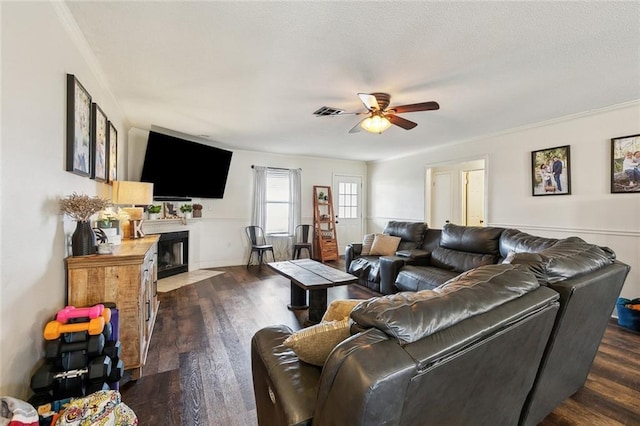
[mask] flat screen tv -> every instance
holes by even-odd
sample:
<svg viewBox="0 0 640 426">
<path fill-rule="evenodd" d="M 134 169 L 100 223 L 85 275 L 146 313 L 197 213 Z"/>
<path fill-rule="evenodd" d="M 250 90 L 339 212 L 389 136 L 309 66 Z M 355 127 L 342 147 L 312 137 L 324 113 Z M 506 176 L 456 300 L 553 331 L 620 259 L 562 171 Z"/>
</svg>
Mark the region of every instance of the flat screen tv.
<svg viewBox="0 0 640 426">
<path fill-rule="evenodd" d="M 232 156 L 232 152 L 222 149 L 155 132 L 150 130 L 141 177 L 141 181 L 154 183 L 154 198 L 161 200 L 166 200 L 195 197 L 200 198 L 223 198 Z"/>
</svg>

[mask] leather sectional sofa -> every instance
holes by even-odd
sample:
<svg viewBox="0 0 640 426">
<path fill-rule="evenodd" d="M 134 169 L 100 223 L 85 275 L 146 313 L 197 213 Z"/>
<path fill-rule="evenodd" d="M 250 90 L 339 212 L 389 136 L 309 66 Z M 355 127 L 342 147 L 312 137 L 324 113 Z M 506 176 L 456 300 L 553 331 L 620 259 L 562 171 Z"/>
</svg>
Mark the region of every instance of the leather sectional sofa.
<svg viewBox="0 0 640 426">
<path fill-rule="evenodd" d="M 536 425 L 557 406 L 583 386 L 621 289 L 629 270 L 628 266 L 616 260 L 611 250 L 593 245 L 574 237 L 560 240 L 537 237 L 513 229 L 462 227 L 448 224 L 441 230 L 432 230 L 421 224 L 424 230 L 422 241 L 412 241 L 394 256 L 374 258 L 380 271 L 364 276 L 368 283 L 378 284 L 385 294 L 362 303 L 351 313 L 351 336 L 334 348 L 322 368 L 307 364 L 281 343 L 293 332 L 286 326 L 268 327 L 259 331 L 252 340 L 252 367 L 259 424 L 344 424 L 355 425 L 388 424 L 458 425 L 473 424 L 510 425 Z M 416 224 L 391 223 L 392 228 L 405 230 L 407 235 L 421 228 Z M 352 246 L 353 262 L 358 246 Z"/>
</svg>

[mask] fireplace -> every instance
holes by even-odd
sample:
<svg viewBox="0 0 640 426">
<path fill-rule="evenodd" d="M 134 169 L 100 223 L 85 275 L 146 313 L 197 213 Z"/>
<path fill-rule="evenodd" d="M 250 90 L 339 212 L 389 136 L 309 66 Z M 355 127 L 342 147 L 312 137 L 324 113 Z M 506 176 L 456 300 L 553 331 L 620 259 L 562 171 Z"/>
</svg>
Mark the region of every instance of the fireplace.
<svg viewBox="0 0 640 426">
<path fill-rule="evenodd" d="M 174 232 L 161 233 L 158 244 L 158 279 L 174 275 L 188 271 L 188 256 L 189 252 L 188 247 L 189 231 Z"/>
</svg>

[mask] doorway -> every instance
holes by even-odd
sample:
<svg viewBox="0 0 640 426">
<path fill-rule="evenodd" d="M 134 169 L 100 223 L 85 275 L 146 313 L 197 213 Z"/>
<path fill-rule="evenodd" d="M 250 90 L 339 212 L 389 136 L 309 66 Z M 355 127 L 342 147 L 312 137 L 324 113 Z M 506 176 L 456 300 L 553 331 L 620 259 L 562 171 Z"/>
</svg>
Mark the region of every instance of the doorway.
<svg viewBox="0 0 640 426">
<path fill-rule="evenodd" d="M 363 231 L 362 200 L 363 202 L 362 189 L 362 176 L 348 175 L 336 175 L 333 176 L 333 198 L 334 212 L 336 216 L 336 230 L 339 254 L 343 256 L 346 245 L 352 242 L 362 241 Z"/>
<path fill-rule="evenodd" d="M 484 226 L 486 219 L 487 194 L 485 182 L 486 168 L 485 169 L 486 159 L 479 159 L 456 163 L 450 163 L 428 166 L 426 172 L 425 216 L 428 222 L 429 227 L 440 229 L 447 223 L 470 226 Z"/>
</svg>

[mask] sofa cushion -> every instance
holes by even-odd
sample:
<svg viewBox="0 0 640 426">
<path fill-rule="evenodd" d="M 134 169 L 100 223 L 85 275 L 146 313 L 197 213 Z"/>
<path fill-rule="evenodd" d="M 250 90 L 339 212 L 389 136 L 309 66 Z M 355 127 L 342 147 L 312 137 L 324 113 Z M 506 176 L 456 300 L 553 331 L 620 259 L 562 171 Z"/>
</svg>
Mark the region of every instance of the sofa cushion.
<svg viewBox="0 0 640 426">
<path fill-rule="evenodd" d="M 401 241 L 398 247 L 398 250 L 407 250 L 419 248 L 423 241 L 425 233 L 427 232 L 427 224 L 419 222 L 389 221 L 382 232 L 385 234 L 400 237 Z"/>
<path fill-rule="evenodd" d="M 351 312 L 356 305 L 363 301 L 362 299 L 338 299 L 331 302 L 321 320 L 321 322 L 335 321 L 339 321 L 349 317 Z"/>
<path fill-rule="evenodd" d="M 362 248 L 360 255 L 365 256 L 370 254 L 371 248 L 376 234 L 367 234 L 363 237 Z"/>
<path fill-rule="evenodd" d="M 383 234 L 377 234 L 374 238 L 372 246 L 370 251 L 370 255 L 390 256 L 395 253 L 402 238 L 396 236 L 392 236 Z"/>
<path fill-rule="evenodd" d="M 452 250 L 474 253 L 499 255 L 499 244 L 500 236 L 504 229 L 492 227 L 476 227 L 460 226 L 452 224 L 447 224 L 443 227 L 440 239 L 440 246 Z"/>
<path fill-rule="evenodd" d="M 435 267 L 453 271 L 460 273 L 477 267 L 496 263 L 497 259 L 497 255 L 489 254 L 470 253 L 438 247 L 431 254 L 430 265 Z"/>
<path fill-rule="evenodd" d="M 413 266 L 407 265 L 401 269 L 395 281 L 396 288 L 400 291 L 416 291 L 432 289 L 439 286 L 458 275 L 460 273 L 431 266 Z"/>
<path fill-rule="evenodd" d="M 283 345 L 292 349 L 301 360 L 309 364 L 318 366 L 322 366 L 335 346 L 350 336 L 349 325 L 349 317 L 339 321 L 334 321 L 322 322 L 313 326 L 305 328 L 292 334 L 284 340 Z"/>
<path fill-rule="evenodd" d="M 550 247 L 537 253 L 512 253 L 505 259 L 504 263 L 519 264 L 524 265 L 535 274 L 540 284 L 553 283 L 591 272 L 613 263 L 616 255 L 609 249 L 590 244 L 577 237 L 571 237 L 557 242 Z"/>
<path fill-rule="evenodd" d="M 537 279 L 526 267 L 519 265 L 500 264 L 480 267 L 459 275 L 436 289 L 416 292 L 406 292 L 370 299 L 359 304 L 351 313 L 351 318 L 362 327 L 374 327 L 399 340 L 401 344 L 411 343 L 466 319 L 485 312 L 519 297 L 539 287 Z"/>
<path fill-rule="evenodd" d="M 502 258 L 506 258 L 511 252 L 518 253 L 524 252 L 535 253 L 540 252 L 558 242 L 558 240 L 556 239 L 540 237 L 531 235 L 516 229 L 505 229 L 500 237 L 499 244 L 500 254 Z"/>
</svg>

